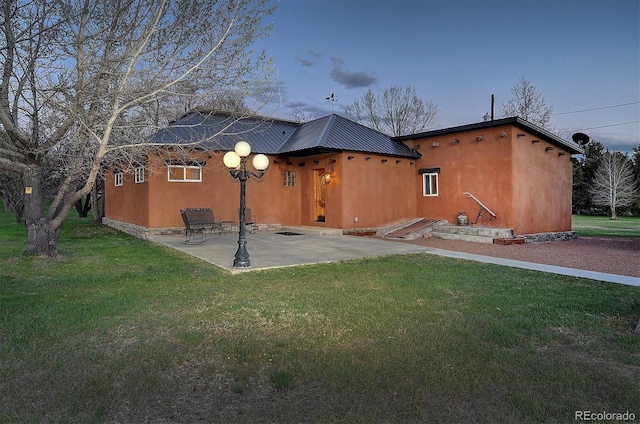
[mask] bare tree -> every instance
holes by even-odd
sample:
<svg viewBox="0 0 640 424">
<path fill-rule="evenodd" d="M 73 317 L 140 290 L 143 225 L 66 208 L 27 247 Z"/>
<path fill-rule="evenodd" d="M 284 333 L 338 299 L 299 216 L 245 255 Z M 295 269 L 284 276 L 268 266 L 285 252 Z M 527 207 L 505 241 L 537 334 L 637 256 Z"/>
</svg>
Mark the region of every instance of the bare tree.
<svg viewBox="0 0 640 424">
<path fill-rule="evenodd" d="M 592 202 L 597 205 L 610 207 L 611 215 L 611 219 L 617 219 L 616 208 L 627 206 L 631 205 L 635 198 L 635 180 L 631 163 L 627 156 L 619 152 L 613 152 L 606 151 L 602 157 L 599 165 L 594 175 L 592 186 L 589 191 L 591 196 Z"/>
<path fill-rule="evenodd" d="M 318 118 L 316 114 L 308 112 L 306 112 L 300 108 L 296 108 L 291 112 L 290 117 L 290 119 L 294 121 L 303 123 L 306 122 L 314 120 Z"/>
<path fill-rule="evenodd" d="M 27 233 L 27 253 L 56 256 L 59 231 L 69 211 L 78 200 L 90 193 L 106 158 L 120 158 L 134 147 L 145 146 L 144 139 L 161 121 L 161 110 L 168 104 L 198 105 L 226 92 L 251 93 L 254 85 L 264 87 L 270 75 L 270 62 L 251 47 L 255 41 L 268 34 L 270 26 L 261 25 L 261 18 L 273 12 L 268 0 L 35 0 L 4 0 L 0 7 L 0 50 L 2 74 L 0 82 L 0 124 L 7 136 L 0 138 L 0 169 L 20 175 L 24 184 Z M 59 181 L 51 199 L 46 201 L 44 180 Z M 55 175 L 45 174 L 49 168 Z"/>
<path fill-rule="evenodd" d="M 438 107 L 430 101 L 426 103 L 417 96 L 415 89 L 409 86 L 405 89 L 395 86 L 384 90 L 383 95 L 375 95 L 370 88 L 360 100 L 355 101 L 345 108 L 346 113 L 353 119 L 360 123 L 376 130 L 392 136 L 397 136 L 422 132 L 436 126 L 438 122 Z"/>
<path fill-rule="evenodd" d="M 544 97 L 536 91 L 536 87 L 522 76 L 518 83 L 511 87 L 512 98 L 506 104 L 502 104 L 503 112 L 503 116 L 507 117 L 518 116 L 532 123 L 549 130 L 553 130 L 550 120 L 553 107 L 547 106 Z"/>
</svg>

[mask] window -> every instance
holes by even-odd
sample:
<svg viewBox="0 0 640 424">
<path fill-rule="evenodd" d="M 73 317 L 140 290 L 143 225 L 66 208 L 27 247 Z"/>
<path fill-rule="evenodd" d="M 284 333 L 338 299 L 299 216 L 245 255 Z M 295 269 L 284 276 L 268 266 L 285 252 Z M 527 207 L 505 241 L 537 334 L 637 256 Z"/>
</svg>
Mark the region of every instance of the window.
<svg viewBox="0 0 640 424">
<path fill-rule="evenodd" d="M 284 186 L 287 186 L 292 187 L 296 185 L 296 172 L 294 171 L 285 171 L 284 174 Z"/>
<path fill-rule="evenodd" d="M 123 186 L 123 174 L 121 171 L 118 171 L 114 173 L 115 186 Z"/>
<path fill-rule="evenodd" d="M 143 183 L 144 181 L 144 167 L 136 167 L 135 170 L 135 183 Z"/>
<path fill-rule="evenodd" d="M 438 187 L 438 173 L 423 173 L 423 196 L 439 196 Z"/>
<path fill-rule="evenodd" d="M 202 182 L 202 168 L 199 166 L 184 166 L 168 165 L 168 181 L 173 182 Z"/>
</svg>

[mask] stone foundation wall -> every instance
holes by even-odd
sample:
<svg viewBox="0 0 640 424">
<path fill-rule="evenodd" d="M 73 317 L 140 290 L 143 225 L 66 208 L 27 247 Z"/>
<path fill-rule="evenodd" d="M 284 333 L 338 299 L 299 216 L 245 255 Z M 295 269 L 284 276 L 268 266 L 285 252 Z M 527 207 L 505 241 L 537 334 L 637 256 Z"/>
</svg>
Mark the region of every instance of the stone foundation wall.
<svg viewBox="0 0 640 424">
<path fill-rule="evenodd" d="M 522 236 L 526 239 L 526 243 L 544 243 L 553 242 L 574 240 L 578 238 L 577 232 L 573 231 L 568 231 L 566 232 L 557 232 L 545 233 L 527 234 Z"/>
<path fill-rule="evenodd" d="M 110 219 L 108 218 L 103 218 L 102 222 L 103 224 L 120 231 L 134 236 L 141 239 L 148 239 L 152 236 L 163 235 L 184 235 L 184 227 L 148 228 L 133 224 Z M 274 224 L 258 224 L 258 231 L 281 231 L 282 225 L 278 223 Z M 237 231 L 237 226 L 231 230 Z"/>
</svg>

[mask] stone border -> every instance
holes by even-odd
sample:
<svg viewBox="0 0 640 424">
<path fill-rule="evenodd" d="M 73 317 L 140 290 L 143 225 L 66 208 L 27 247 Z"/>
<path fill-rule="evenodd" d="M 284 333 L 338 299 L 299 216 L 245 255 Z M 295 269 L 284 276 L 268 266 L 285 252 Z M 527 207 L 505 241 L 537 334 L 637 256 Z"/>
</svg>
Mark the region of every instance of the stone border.
<svg viewBox="0 0 640 424">
<path fill-rule="evenodd" d="M 115 220 L 106 217 L 102 219 L 102 223 L 107 226 L 141 239 L 148 240 L 153 236 L 164 235 L 183 235 L 185 230 L 184 227 L 173 227 L 153 228 L 149 228 L 133 224 Z M 278 223 L 276 224 L 258 224 L 258 231 L 278 231 L 282 229 L 282 225 Z"/>
<path fill-rule="evenodd" d="M 527 234 L 520 237 L 526 238 L 526 243 L 530 243 L 534 244 L 554 242 L 576 240 L 578 237 L 578 233 L 574 231 L 568 231 L 564 232 L 553 232 L 545 233 Z"/>
</svg>

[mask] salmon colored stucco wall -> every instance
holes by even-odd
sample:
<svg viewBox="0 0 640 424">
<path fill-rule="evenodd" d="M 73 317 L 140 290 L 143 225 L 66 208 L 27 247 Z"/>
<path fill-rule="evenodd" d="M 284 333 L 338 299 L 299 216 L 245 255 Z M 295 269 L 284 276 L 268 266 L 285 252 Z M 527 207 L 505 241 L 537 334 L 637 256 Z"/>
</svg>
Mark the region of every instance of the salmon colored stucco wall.
<svg viewBox="0 0 640 424">
<path fill-rule="evenodd" d="M 240 181 L 233 178 L 222 162 L 222 155 L 217 153 L 208 158 L 203 171 L 203 183 L 177 182 L 168 182 L 167 172 L 160 158 L 150 159 L 150 166 L 163 170 L 154 174 L 154 178 L 149 182 L 151 190 L 149 213 L 150 228 L 177 227 L 184 225 L 178 210 L 189 207 L 205 207 L 212 208 L 215 215 L 224 220 L 238 222 L 238 212 L 240 193 Z M 261 180 L 251 176 L 246 183 L 246 206 L 251 208 L 259 223 L 281 223 L 287 225 L 298 225 L 300 204 L 298 187 L 283 187 L 283 170 L 291 168 L 280 160 L 271 157 L 269 167 Z M 254 155 L 250 155 L 247 166 L 249 170 L 255 171 L 251 163 Z"/>
<path fill-rule="evenodd" d="M 407 141 L 410 147 L 418 146 L 418 151 L 424 156 L 417 160 L 415 179 L 417 183 L 415 194 L 417 201 L 417 215 L 429 218 L 445 219 L 451 223 L 456 223 L 459 212 L 466 211 L 470 222 L 474 222 L 479 210 L 479 205 L 462 193 L 470 192 L 494 212 L 502 216 L 501 226 L 514 224 L 514 212 L 510 199 L 514 190 L 512 178 L 513 173 L 512 148 L 509 136 L 503 138 L 500 133 L 504 131 L 509 133 L 512 129 L 499 127 L 463 132 Z M 423 196 L 423 177 L 418 171 L 425 168 L 440 168 L 439 181 L 439 196 L 427 197 Z M 482 137 L 482 141 L 477 141 L 476 137 Z M 458 143 L 454 144 L 454 139 L 459 139 Z"/>
<path fill-rule="evenodd" d="M 135 183 L 134 180 L 133 170 L 123 173 L 123 186 L 114 187 L 114 174 L 112 170 L 108 170 L 105 175 L 105 216 L 115 220 L 132 223 L 144 227 L 149 227 L 149 192 L 148 173 L 145 169 L 145 181 L 141 183 Z"/>
<path fill-rule="evenodd" d="M 470 192 L 494 212 L 501 217 L 500 227 L 514 228 L 515 234 L 571 231 L 571 207 L 572 177 L 571 154 L 559 147 L 555 146 L 528 132 L 510 125 L 473 130 L 405 141 L 411 147 L 419 146 L 418 151 L 424 156 L 417 160 L 417 169 L 440 167 L 439 182 L 439 197 L 423 197 L 422 192 L 422 175 L 418 176 L 417 215 L 432 218 L 443 218 L 456 224 L 459 211 L 466 212 L 471 223 L 476 220 L 479 207 L 473 200 L 463 195 L 462 192 Z M 546 147 L 554 147 L 547 152 Z M 459 139 L 455 145 L 453 139 Z"/>
<path fill-rule="evenodd" d="M 514 209 L 518 212 L 514 217 L 514 226 L 518 234 L 571 231 L 572 174 L 571 155 L 566 151 L 524 131 L 518 131 L 522 136 L 513 138 L 514 147 L 513 152 L 514 167 L 518 172 L 514 172 L 514 194 L 513 201 Z"/>
<path fill-rule="evenodd" d="M 415 218 L 416 167 L 413 160 L 369 154 L 337 152 L 303 157 L 282 157 L 270 156 L 270 165 L 262 179 L 249 178 L 246 185 L 246 203 L 261 224 L 304 225 L 343 228 L 384 227 Z M 209 154 L 194 155 L 194 160 L 205 161 L 201 182 L 169 182 L 163 158 L 151 155 L 146 167 L 145 183 L 134 185 L 132 175 L 126 173 L 123 187 L 114 187 L 113 172 L 107 172 L 106 217 L 150 228 L 179 227 L 183 225 L 179 210 L 187 207 L 210 208 L 223 220 L 238 221 L 239 192 L 241 187 L 222 163 L 222 154 Z M 326 188 L 325 222 L 319 222 L 314 212 L 314 176 L 317 171 L 330 172 L 331 182 Z M 292 187 L 284 185 L 284 171 L 296 171 L 296 185 Z M 250 156 L 248 168 L 253 170 Z"/>
<path fill-rule="evenodd" d="M 361 153 L 347 153 L 342 153 L 340 161 L 342 171 L 337 175 L 338 185 L 342 192 L 342 207 L 339 228 L 371 228 L 392 226 L 416 217 L 416 179 L 417 167 L 413 159 Z M 354 217 L 358 217 L 358 222 L 354 222 Z M 334 190 L 333 181 L 330 188 Z"/>
</svg>

